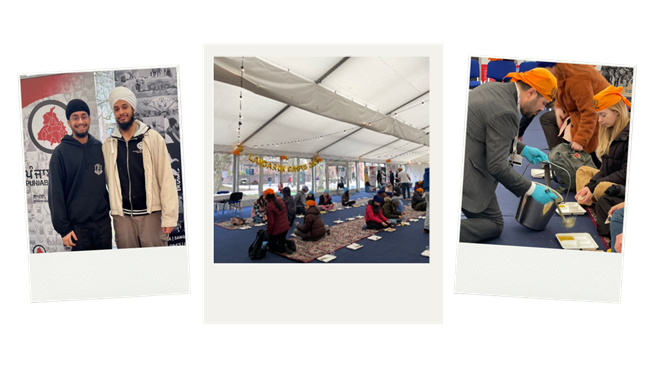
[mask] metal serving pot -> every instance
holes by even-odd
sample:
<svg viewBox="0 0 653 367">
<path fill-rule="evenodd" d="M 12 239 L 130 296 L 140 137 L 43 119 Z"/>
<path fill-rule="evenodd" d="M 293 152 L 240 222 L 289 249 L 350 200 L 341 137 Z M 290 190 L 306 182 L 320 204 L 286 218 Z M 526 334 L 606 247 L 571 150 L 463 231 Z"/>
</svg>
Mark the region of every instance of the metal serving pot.
<svg viewBox="0 0 653 367">
<path fill-rule="evenodd" d="M 516 213 L 515 218 L 519 223 L 528 228 L 539 231 L 544 230 L 556 210 L 556 206 L 553 201 L 543 205 L 530 196 L 525 195 L 520 198 L 518 209 Z M 556 201 L 562 201 L 562 196 L 556 191 L 545 185 L 535 182 L 535 184 L 547 188 L 557 195 Z"/>
</svg>

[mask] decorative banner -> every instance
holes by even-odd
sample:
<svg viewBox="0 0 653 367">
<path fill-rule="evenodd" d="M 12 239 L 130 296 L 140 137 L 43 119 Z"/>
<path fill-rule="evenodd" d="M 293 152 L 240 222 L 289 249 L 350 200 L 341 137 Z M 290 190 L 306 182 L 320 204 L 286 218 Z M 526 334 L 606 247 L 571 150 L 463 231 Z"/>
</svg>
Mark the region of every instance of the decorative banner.
<svg viewBox="0 0 653 367">
<path fill-rule="evenodd" d="M 249 154 L 248 160 L 259 165 L 264 168 L 267 168 L 274 171 L 285 172 L 293 172 L 304 171 L 317 165 L 322 160 L 318 158 L 312 160 L 307 164 L 292 166 L 283 166 L 279 164 L 268 162 L 261 158 L 257 157 L 252 158 L 252 154 Z"/>
<path fill-rule="evenodd" d="M 29 250 L 34 253 L 56 252 L 65 251 L 61 238 L 52 226 L 50 210 L 48 205 L 49 163 L 52 152 L 60 143 L 63 137 L 71 132 L 66 119 L 65 109 L 69 101 L 76 98 L 85 100 L 89 106 L 91 122 L 88 132 L 100 141 L 103 137 L 98 123 L 94 73 L 74 73 L 21 79 L 21 101 L 23 121 L 23 144 L 25 163 L 26 195 L 28 218 L 29 240 Z"/>
</svg>

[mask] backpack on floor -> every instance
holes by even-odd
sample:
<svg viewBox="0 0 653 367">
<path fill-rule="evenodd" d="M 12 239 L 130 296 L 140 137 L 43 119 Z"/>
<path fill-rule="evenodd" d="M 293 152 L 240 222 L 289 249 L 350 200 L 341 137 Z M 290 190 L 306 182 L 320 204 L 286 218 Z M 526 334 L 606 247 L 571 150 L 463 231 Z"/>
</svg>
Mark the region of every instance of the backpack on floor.
<svg viewBox="0 0 653 367">
<path fill-rule="evenodd" d="M 552 149 L 548 156 L 551 163 L 552 163 L 551 167 L 556 177 L 556 181 L 566 187 L 571 191 L 576 191 L 576 171 L 582 166 L 586 166 L 596 168 L 590 155 L 584 151 L 576 151 L 571 148 L 571 143 L 560 143 Z M 564 170 L 560 168 L 561 166 Z"/>
<path fill-rule="evenodd" d="M 257 231 L 256 237 L 254 241 L 249 248 L 249 257 L 254 260 L 261 259 L 265 257 L 267 250 L 266 246 L 262 243 L 269 241 L 269 237 L 265 230 L 262 229 Z"/>
</svg>

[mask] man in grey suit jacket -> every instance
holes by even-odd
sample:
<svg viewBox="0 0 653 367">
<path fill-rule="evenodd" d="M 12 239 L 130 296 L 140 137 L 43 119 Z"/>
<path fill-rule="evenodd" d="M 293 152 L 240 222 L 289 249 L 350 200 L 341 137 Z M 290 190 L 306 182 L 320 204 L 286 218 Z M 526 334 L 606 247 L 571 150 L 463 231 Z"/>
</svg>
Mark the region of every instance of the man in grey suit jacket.
<svg viewBox="0 0 653 367">
<path fill-rule="evenodd" d="M 548 70 L 537 68 L 523 73 L 511 73 L 513 83 L 485 83 L 469 92 L 465 152 L 462 210 L 467 219 L 461 219 L 460 241 L 477 243 L 499 237 L 503 229 L 503 220 L 495 192 L 499 181 L 516 196 L 529 195 L 539 202 L 544 204 L 555 199 L 556 195 L 533 183 L 517 173 L 512 167 L 509 156 L 521 155 L 533 164 L 548 160 L 547 155 L 535 148 L 527 146 L 518 140 L 520 113 L 525 116 L 533 116 L 544 110 L 545 106 L 556 96 L 556 79 Z"/>
</svg>

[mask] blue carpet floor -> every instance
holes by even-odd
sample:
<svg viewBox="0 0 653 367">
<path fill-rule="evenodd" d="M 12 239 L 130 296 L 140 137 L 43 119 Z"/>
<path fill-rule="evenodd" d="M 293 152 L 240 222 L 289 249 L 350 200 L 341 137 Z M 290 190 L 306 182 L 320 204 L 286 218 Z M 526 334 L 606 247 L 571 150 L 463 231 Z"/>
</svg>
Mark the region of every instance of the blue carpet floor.
<svg viewBox="0 0 653 367">
<path fill-rule="evenodd" d="M 376 233 L 383 238 L 377 241 L 372 241 L 365 239 L 357 242 L 364 246 L 357 250 L 342 248 L 335 252 L 337 258 L 329 263 L 429 263 L 429 258 L 420 255 L 429 243 L 429 235 L 423 232 L 424 220 L 418 221 L 404 227 L 397 227 L 397 231 L 390 233 L 384 232 Z M 282 256 L 268 252 L 265 258 L 258 260 L 251 260 L 248 255 L 248 249 L 255 237 L 256 231 L 265 227 L 257 227 L 247 230 L 229 230 L 214 225 L 214 263 L 299 263 Z M 365 206 L 334 212 L 329 212 L 322 215 L 324 223 L 330 226 L 334 225 L 335 220 L 358 215 L 364 215 Z M 214 223 L 229 220 L 234 214 L 224 214 L 214 213 Z M 351 196 L 352 200 L 372 197 L 372 193 L 358 193 Z M 251 206 L 242 209 L 243 217 L 250 217 Z M 334 202 L 340 202 L 340 196 L 332 196 Z M 289 229 L 288 236 L 295 228 L 294 222 Z M 310 263 L 324 264 L 322 262 L 315 260 Z M 404 201 L 405 205 L 410 205 L 409 201 Z M 301 223 L 302 219 L 297 220 Z"/>
<path fill-rule="evenodd" d="M 504 228 L 501 236 L 485 243 L 490 244 L 562 249 L 555 235 L 557 233 L 579 233 L 586 232 L 590 234 L 601 250 L 605 251 L 606 247 L 597 232 L 589 213 L 577 217 L 575 226 L 569 229 L 563 227 L 561 217 L 555 212 L 544 231 L 534 231 L 523 226 L 514 219 L 518 207 L 519 199 L 499 183 L 496 192 L 498 200 L 504 219 Z M 539 120 L 541 113 L 532 122 L 524 133 L 523 141 L 526 145 L 538 148 L 548 154 L 548 147 Z M 523 158 L 523 165 L 513 167 L 517 172 L 530 180 L 544 184 L 545 179 L 533 179 L 530 172 L 532 168 L 540 168 L 540 166 L 528 165 L 528 161 Z M 566 193 L 562 195 L 564 200 L 575 202 L 574 193 L 570 192 L 567 199 Z M 560 186 L 552 180 L 551 187 L 556 189 Z"/>
</svg>

